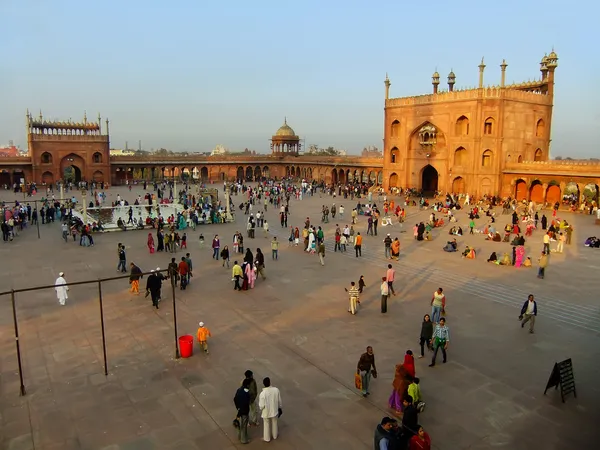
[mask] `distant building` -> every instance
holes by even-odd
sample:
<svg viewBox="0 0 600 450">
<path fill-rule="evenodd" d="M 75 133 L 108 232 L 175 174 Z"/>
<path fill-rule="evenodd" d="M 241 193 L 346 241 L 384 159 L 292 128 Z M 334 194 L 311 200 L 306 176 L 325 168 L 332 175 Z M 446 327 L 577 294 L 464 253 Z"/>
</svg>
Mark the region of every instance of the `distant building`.
<svg viewBox="0 0 600 450">
<path fill-rule="evenodd" d="M 223 145 L 219 144 L 212 150 L 211 155 L 211 156 L 215 156 L 224 155 L 230 152 L 226 149 Z"/>
<path fill-rule="evenodd" d="M 11 145 L 0 147 L 0 157 L 14 157 L 23 156 L 21 153 L 20 149 L 14 145 L 10 144 Z"/>
<path fill-rule="evenodd" d="M 109 152 L 110 156 L 131 156 L 135 155 L 135 151 L 128 149 L 110 149 Z"/>
</svg>

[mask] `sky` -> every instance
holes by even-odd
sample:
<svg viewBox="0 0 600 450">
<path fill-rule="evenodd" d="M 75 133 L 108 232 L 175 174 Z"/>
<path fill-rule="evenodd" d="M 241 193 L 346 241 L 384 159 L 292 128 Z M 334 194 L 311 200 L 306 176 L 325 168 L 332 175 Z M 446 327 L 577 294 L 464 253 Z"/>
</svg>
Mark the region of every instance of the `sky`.
<svg viewBox="0 0 600 450">
<path fill-rule="evenodd" d="M 26 148 L 25 110 L 53 119 L 81 121 L 85 110 L 89 119 L 110 118 L 111 148 L 137 147 L 140 139 L 144 150 L 163 147 L 176 151 L 210 151 L 219 143 L 234 151 L 246 148 L 268 153 L 270 137 L 286 119 L 306 145 L 331 146 L 357 154 L 367 145 L 382 147 L 383 127 L 384 78 L 387 72 L 392 83 L 390 97 L 417 95 L 431 92 L 431 74 L 437 69 L 444 80 L 451 69 L 457 74 L 456 88 L 477 86 L 480 57 L 486 57 L 485 84 L 499 84 L 501 59 L 508 61 L 507 82 L 539 78 L 539 60 L 554 47 L 558 55 L 551 149 L 552 156 L 599 157 L 600 136 L 600 95 L 597 85 L 600 63 L 598 56 L 600 2 L 548 0 L 544 2 L 506 0 L 497 2 L 431 0 L 426 2 L 330 0 L 293 2 L 284 1 L 116 0 L 89 2 L 62 0 L 0 0 L 3 34 L 0 44 L 0 146 L 11 141 Z"/>
</svg>

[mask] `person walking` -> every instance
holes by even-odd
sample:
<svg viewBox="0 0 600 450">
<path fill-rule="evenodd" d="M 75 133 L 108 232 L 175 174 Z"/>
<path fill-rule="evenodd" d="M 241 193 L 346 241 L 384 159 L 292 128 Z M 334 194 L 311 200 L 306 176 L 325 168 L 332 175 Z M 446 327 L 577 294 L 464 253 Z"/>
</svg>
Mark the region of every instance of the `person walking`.
<svg viewBox="0 0 600 450">
<path fill-rule="evenodd" d="M 239 420 L 238 433 L 238 438 L 241 444 L 245 444 L 249 443 L 248 434 L 248 430 L 250 407 L 251 401 L 249 389 L 250 379 L 244 379 L 240 388 L 238 388 L 234 397 L 234 403 L 237 410 L 236 418 Z"/>
<path fill-rule="evenodd" d="M 543 253 L 547 254 L 550 253 L 550 233 L 548 232 L 544 234 L 543 239 Z"/>
<path fill-rule="evenodd" d="M 441 316 L 445 309 L 445 303 L 446 301 L 445 294 L 443 294 L 443 290 L 440 286 L 437 291 L 434 292 L 432 298 L 431 302 L 432 310 L 431 318 L 434 324 L 439 323 Z"/>
<path fill-rule="evenodd" d="M 63 240 L 67 243 L 68 241 L 69 228 L 67 223 L 65 222 L 61 223 L 62 235 Z"/>
<path fill-rule="evenodd" d="M 143 276 L 142 270 L 132 262 L 130 265 L 130 273 L 129 282 L 131 286 L 130 292 L 134 294 L 139 295 L 139 281 Z"/>
<path fill-rule="evenodd" d="M 161 284 L 162 285 L 160 278 L 156 275 L 155 270 L 151 270 L 151 274 L 148 276 L 146 284 L 146 296 L 149 295 L 151 296 L 152 304 L 156 309 L 159 309 L 158 302 L 159 304 Z"/>
<path fill-rule="evenodd" d="M 387 259 L 391 259 L 391 248 L 392 242 L 393 242 L 389 233 L 388 233 L 385 239 L 383 240 L 384 244 L 385 258 Z"/>
<path fill-rule="evenodd" d="M 556 251 L 558 253 L 563 253 L 565 241 L 566 241 L 566 236 L 561 232 L 560 232 L 558 237 L 558 241 Z"/>
<path fill-rule="evenodd" d="M 386 277 L 389 288 L 389 292 L 391 292 L 391 294 L 395 296 L 396 294 L 393 285 L 393 283 L 395 279 L 395 270 L 394 270 L 392 265 L 388 263 L 388 268 L 386 273 Z"/>
<path fill-rule="evenodd" d="M 55 288 L 59 302 L 60 306 L 65 306 L 68 295 L 69 288 L 66 281 L 64 277 L 64 272 L 60 272 L 58 277 L 55 281 Z"/>
<path fill-rule="evenodd" d="M 282 413 L 282 402 L 280 392 L 278 388 L 271 386 L 271 381 L 269 377 L 263 378 L 263 388 L 259 397 L 259 408 L 261 411 L 261 416 L 263 419 L 263 441 L 268 442 L 278 438 L 278 418 Z"/>
<path fill-rule="evenodd" d="M 537 315 L 537 303 L 534 298 L 534 294 L 530 294 L 527 299 L 522 306 L 519 318 L 521 322 L 521 327 L 524 328 L 525 324 L 529 321 L 529 333 L 532 334 L 534 333 L 535 320 Z"/>
<path fill-rule="evenodd" d="M 244 375 L 246 380 L 249 380 L 248 386 L 250 397 L 249 426 L 258 426 L 259 424 L 256 400 L 258 395 L 256 382 L 253 377 L 253 373 L 251 370 L 247 370 Z"/>
<path fill-rule="evenodd" d="M 258 276 L 259 274 L 264 281 L 266 279 L 265 270 L 265 260 L 264 255 L 259 247 L 256 250 L 256 270 Z"/>
<path fill-rule="evenodd" d="M 232 279 L 234 282 L 234 290 L 238 290 L 241 291 L 242 289 L 241 284 L 240 286 L 240 281 L 243 277 L 243 271 L 237 260 L 235 260 L 232 269 Z"/>
<path fill-rule="evenodd" d="M 123 273 L 126 273 L 126 257 L 125 248 L 122 243 L 118 243 L 118 257 L 119 263 L 118 261 L 117 271 L 119 271 Z"/>
<path fill-rule="evenodd" d="M 432 347 L 433 325 L 429 314 L 425 314 L 423 319 L 420 336 L 420 349 L 421 353 L 419 358 L 424 358 L 424 347 L 427 343 L 427 347 L 431 349 Z"/>
<path fill-rule="evenodd" d="M 279 241 L 278 241 L 276 236 L 274 236 L 272 242 L 271 240 L 272 259 L 277 261 L 278 257 Z"/>
<path fill-rule="evenodd" d="M 349 296 L 349 308 L 348 312 L 349 312 L 354 315 L 356 314 L 357 310 L 357 303 L 359 300 L 359 292 L 354 281 L 353 282 L 352 280 L 350 289 L 345 288 L 346 292 L 348 292 Z"/>
<path fill-rule="evenodd" d="M 445 318 L 441 317 L 439 324 L 436 325 L 432 336 L 434 352 L 432 362 L 428 367 L 433 367 L 435 366 L 437 354 L 440 347 L 442 352 L 443 358 L 443 363 L 447 363 L 447 355 L 446 351 L 448 347 L 449 341 L 449 329 L 445 323 Z"/>
<path fill-rule="evenodd" d="M 355 240 L 355 245 L 354 245 L 356 257 L 362 256 L 362 237 L 359 231 L 357 234 Z"/>
<path fill-rule="evenodd" d="M 220 241 L 218 235 L 215 235 L 215 236 L 212 242 L 213 255 L 212 257 L 217 260 L 219 259 L 220 245 Z"/>
<path fill-rule="evenodd" d="M 324 241 L 322 241 L 319 243 L 318 250 L 318 254 L 321 266 L 324 266 L 325 250 L 325 246 Z"/>
<path fill-rule="evenodd" d="M 189 275 L 189 267 L 185 257 L 182 257 L 177 269 L 180 277 L 180 290 L 186 290 L 187 286 L 187 283 Z"/>
<path fill-rule="evenodd" d="M 366 348 L 366 352 L 361 355 L 357 364 L 357 373 L 361 378 L 362 389 L 361 390 L 362 394 L 365 398 L 370 394 L 369 390 L 371 377 L 376 378 L 377 376 L 377 372 L 375 364 L 375 359 L 373 349 L 371 345 Z"/>
<path fill-rule="evenodd" d="M 382 277 L 381 292 L 381 313 L 387 313 L 387 302 L 389 295 L 389 288 L 390 290 L 389 284 L 386 279 L 386 277 Z"/>
<path fill-rule="evenodd" d="M 548 264 L 548 254 L 543 251 L 539 259 L 538 260 L 539 266 L 537 278 L 544 279 L 545 275 L 545 270 Z"/>
<path fill-rule="evenodd" d="M 378 424 L 374 433 L 374 450 L 390 450 L 393 441 L 392 436 L 392 430 L 393 426 L 396 421 L 389 417 L 384 417 L 379 424 Z"/>
<path fill-rule="evenodd" d="M 223 262 L 222 267 L 225 267 L 226 264 L 228 269 L 229 268 L 229 264 L 230 258 L 229 250 L 227 245 L 225 245 L 221 251 L 220 255 Z"/>
<path fill-rule="evenodd" d="M 207 341 L 209 337 L 212 337 L 210 330 L 206 328 L 204 322 L 199 322 L 199 327 L 197 331 L 197 338 L 201 348 L 203 349 L 206 354 L 208 354 L 209 353 Z"/>
</svg>

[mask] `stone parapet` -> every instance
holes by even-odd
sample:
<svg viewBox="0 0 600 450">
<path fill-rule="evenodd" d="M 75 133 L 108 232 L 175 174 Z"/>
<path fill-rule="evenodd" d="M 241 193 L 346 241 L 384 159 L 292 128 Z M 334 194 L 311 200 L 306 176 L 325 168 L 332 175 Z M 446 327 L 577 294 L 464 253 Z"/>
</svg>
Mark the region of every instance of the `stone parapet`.
<svg viewBox="0 0 600 450">
<path fill-rule="evenodd" d="M 94 135 L 90 134 L 86 135 L 68 135 L 36 134 L 32 133 L 28 135 L 29 141 L 44 142 L 84 142 L 88 143 L 92 142 L 97 143 L 109 143 L 109 136 L 103 135 Z"/>
</svg>

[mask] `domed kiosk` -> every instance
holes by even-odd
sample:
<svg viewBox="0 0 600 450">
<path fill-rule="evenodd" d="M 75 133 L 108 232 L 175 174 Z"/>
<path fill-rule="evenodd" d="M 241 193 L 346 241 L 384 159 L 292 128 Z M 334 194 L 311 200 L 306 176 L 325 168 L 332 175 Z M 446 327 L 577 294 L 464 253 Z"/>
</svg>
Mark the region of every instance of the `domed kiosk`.
<svg viewBox="0 0 600 450">
<path fill-rule="evenodd" d="M 286 155 L 298 155 L 301 149 L 300 139 L 293 130 L 287 123 L 287 119 L 285 117 L 284 123 L 271 138 L 271 149 L 273 154 Z"/>
</svg>

